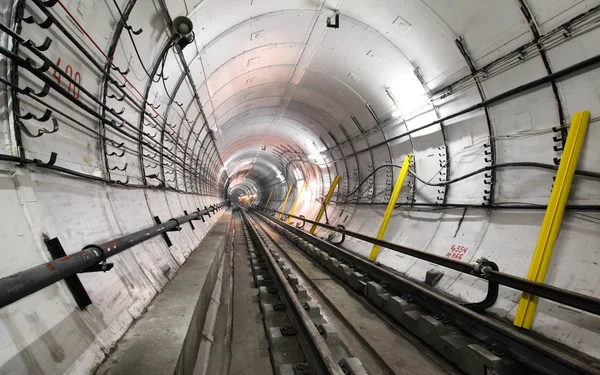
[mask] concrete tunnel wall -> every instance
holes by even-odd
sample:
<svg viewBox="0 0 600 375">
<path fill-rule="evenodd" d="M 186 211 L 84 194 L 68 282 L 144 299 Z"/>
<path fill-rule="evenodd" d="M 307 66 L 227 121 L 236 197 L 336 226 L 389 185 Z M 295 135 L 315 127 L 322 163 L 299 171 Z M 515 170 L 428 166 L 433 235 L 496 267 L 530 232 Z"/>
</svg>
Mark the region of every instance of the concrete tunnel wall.
<svg viewBox="0 0 600 375">
<path fill-rule="evenodd" d="M 80 75 L 82 85 L 115 111 L 104 110 L 105 117 L 115 119 L 117 113 L 141 131 L 137 140 L 127 137 L 52 91 L 45 99 L 65 114 L 55 113 L 60 129 L 35 139 L 15 131 L 15 112 L 41 114 L 45 107 L 21 94 L 15 108 L 15 95 L 1 83 L 2 110 L 0 153 L 48 161 L 52 151 L 58 154 L 56 165 L 112 181 L 94 182 L 31 166 L 24 168 L 1 160 L 0 210 L 8 220 L 0 230 L 5 260 L 0 268 L 2 277 L 49 260 L 42 236 L 59 237 L 67 253 L 152 225 L 154 215 L 167 219 L 221 201 L 224 195 L 256 194 L 259 206 L 273 190 L 270 208 L 279 208 L 290 184 L 307 183 L 296 213 L 313 218 L 335 175 L 343 177 L 328 211 L 330 224 L 343 224 L 347 229 L 375 236 L 399 169 L 383 168 L 370 177 L 372 170 L 388 163 L 401 164 L 407 154 L 415 155 L 414 170 L 425 181 L 447 181 L 493 163 L 528 161 L 550 164 L 561 155 L 553 128 L 569 122 L 574 111 L 589 110 L 593 115 L 577 168 L 599 173 L 597 152 L 600 72 L 596 66 L 556 80 L 556 95 L 550 83 L 361 153 L 357 152 L 549 73 L 534 41 L 533 25 L 541 36 L 550 71 L 554 72 L 599 54 L 598 1 L 529 0 L 523 3 L 535 19 L 529 23 L 519 2 L 418 1 L 399 4 L 393 0 L 303 1 L 172 0 L 147 4 L 117 0 L 133 29 L 145 29 L 134 37 L 143 68 L 125 31 L 118 32 L 119 14 L 112 1 L 61 1 L 49 10 L 104 67 L 106 61 L 60 5 L 64 5 L 105 53 L 113 49 L 112 61 L 129 74 L 127 92 L 136 100 L 116 100 L 123 94 L 98 71 L 54 26 L 44 29 L 21 21 L 20 35 L 39 44 L 48 36 L 54 39 L 47 58 Z M 159 236 L 113 258 L 115 269 L 107 273 L 84 274 L 80 277 L 94 303 L 81 312 L 63 283 L 57 283 L 0 311 L 0 373 L 87 373 L 95 367 L 173 275 L 214 223 L 215 218 L 173 235 L 170 249 Z M 452 246 L 467 248 L 463 261 L 472 262 L 482 257 L 495 261 L 503 272 L 526 277 L 544 210 L 500 208 L 513 203 L 547 204 L 555 172 L 536 168 L 504 169 L 476 176 L 441 188 L 426 185 L 408 176 L 398 203 L 440 203 L 439 207 L 401 206 L 395 211 L 385 239 L 440 255 L 451 253 Z M 600 296 L 598 213 L 570 209 L 564 217 L 546 283 L 589 295 Z M 532 330 L 600 359 L 598 317 L 541 300 Z M 463 300 L 474 301 L 482 299 L 487 284 L 470 276 L 439 268 L 445 274 L 435 288 Z M 167 7 L 171 18 L 187 14 L 194 23 L 196 39 L 178 55 L 176 48 L 167 48 L 170 34 L 163 7 Z M 377 261 L 421 282 L 434 265 L 382 249 Z M 575 176 L 569 204 L 597 206 L 600 196 L 597 179 Z M 520 293 L 504 287 L 491 313 L 511 322 L 514 316 Z M 2 5 L 2 24 L 14 25 L 18 1 Z M 43 88 L 38 79 L 19 67 L 19 87 Z M 349 238 L 344 245 L 365 257 L 372 247 Z M 42 8 L 27 0 L 24 14 L 43 21 Z M 340 30 L 326 28 L 324 19 L 340 8 Z M 142 144 L 141 139 L 181 161 L 173 164 Z M 3 56 L 0 75 L 7 80 L 15 67 Z M 40 127 L 52 128 L 51 122 L 22 121 L 35 134 Z M 156 114 L 173 126 L 162 136 Z M 153 83 L 143 69 L 170 77 Z M 475 74 L 455 43 L 462 39 Z M 13 39 L 2 33 L 1 46 L 11 49 Z M 99 104 L 78 93 L 98 113 L 104 113 Z M 490 205 L 486 207 L 452 208 L 443 204 Z M 298 194 L 295 187 L 285 208 L 289 211 Z M 125 80 L 113 69 L 110 75 L 123 84 Z M 147 102 L 141 111 L 139 98 L 133 86 Z M 60 85 L 78 95 L 63 79 Z M 20 55 L 33 56 L 21 45 Z M 560 28 L 581 14 L 579 21 Z M 362 189 L 348 197 L 366 179 Z"/>
</svg>

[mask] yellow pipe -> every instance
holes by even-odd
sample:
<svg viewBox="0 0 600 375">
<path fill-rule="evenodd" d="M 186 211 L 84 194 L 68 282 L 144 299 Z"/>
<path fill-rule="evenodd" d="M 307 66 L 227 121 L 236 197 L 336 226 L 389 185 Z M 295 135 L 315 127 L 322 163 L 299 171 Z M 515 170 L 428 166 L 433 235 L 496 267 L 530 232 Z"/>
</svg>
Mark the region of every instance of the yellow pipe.
<svg viewBox="0 0 600 375">
<path fill-rule="evenodd" d="M 284 212 L 285 212 L 285 208 L 287 204 L 288 199 L 293 188 L 293 184 L 290 184 L 289 188 L 283 203 L 281 211 Z M 282 216 L 281 212 L 278 216 L 278 219 L 281 220 Z"/>
<path fill-rule="evenodd" d="M 269 195 L 268 199 L 264 207 L 266 207 L 264 208 L 268 207 L 269 204 L 272 196 L 273 191 L 272 189 Z"/>
<path fill-rule="evenodd" d="M 394 209 L 396 202 L 409 169 L 412 159 L 412 155 L 407 155 L 404 160 L 401 170 L 398 177 L 383 218 L 378 232 L 376 238 L 379 239 L 383 239 L 385 234 Z M 378 245 L 374 245 L 370 254 L 369 260 L 374 261 L 376 260 L 380 247 Z"/>
<path fill-rule="evenodd" d="M 340 176 L 336 175 L 325 198 L 315 219 L 315 221 L 320 222 L 321 219 L 326 209 L 326 207 L 329 203 L 340 179 L 341 179 Z M 316 230 L 317 226 L 316 224 L 313 224 L 310 230 L 310 234 L 314 234 Z"/>
<path fill-rule="evenodd" d="M 294 204 L 290 213 L 290 215 L 294 215 L 295 212 L 302 192 L 306 184 L 304 181 L 299 191 Z M 291 221 L 292 217 L 290 216 L 287 221 L 288 225 Z"/>
<path fill-rule="evenodd" d="M 549 266 L 554 246 L 558 236 L 564 212 L 580 153 L 584 140 L 590 116 L 588 111 L 574 113 L 563 153 L 542 225 L 528 274 L 527 279 L 543 283 Z M 513 324 L 526 329 L 531 329 L 539 297 L 528 293 L 522 293 L 522 295 Z"/>
</svg>

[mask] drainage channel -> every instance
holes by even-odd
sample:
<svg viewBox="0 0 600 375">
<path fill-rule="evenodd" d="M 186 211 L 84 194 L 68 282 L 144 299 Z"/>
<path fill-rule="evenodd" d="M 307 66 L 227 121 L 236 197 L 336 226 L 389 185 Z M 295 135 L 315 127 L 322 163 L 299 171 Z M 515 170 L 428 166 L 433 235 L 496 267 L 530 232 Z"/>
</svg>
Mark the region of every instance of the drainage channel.
<svg viewBox="0 0 600 375">
<path fill-rule="evenodd" d="M 326 375 L 364 375 L 368 374 L 358 359 L 350 356 L 340 339 L 339 333 L 324 318 L 317 303 L 311 299 L 306 290 L 298 281 L 298 276 L 294 274 L 279 253 L 279 247 L 249 215 L 240 210 L 244 224 L 243 229 L 255 284 L 259 291 L 258 296 L 274 372 L 279 375 Z"/>
<path fill-rule="evenodd" d="M 303 232 L 289 225 L 285 225 L 262 213 L 255 211 L 261 221 L 290 241 L 303 254 L 322 269 L 332 275 L 349 289 L 363 296 L 377 309 L 407 329 L 450 362 L 468 374 L 495 374 L 499 375 L 545 373 L 555 374 L 598 373 L 598 371 L 581 371 L 582 366 L 578 359 L 556 348 L 547 342 L 538 341 L 534 342 L 540 352 L 530 350 L 520 352 L 514 347 L 506 346 L 491 335 L 489 330 L 484 334 L 479 329 L 481 325 L 474 321 L 472 325 L 467 325 L 463 322 L 448 318 L 444 313 L 431 313 L 431 308 L 450 311 L 441 304 L 421 304 L 425 300 L 416 294 L 402 293 L 396 285 L 391 286 L 395 281 L 394 277 L 379 278 L 375 276 L 375 268 L 371 265 L 367 268 L 353 256 L 348 256 L 331 245 L 310 237 Z M 522 342 L 533 342 L 533 338 L 517 333 Z M 558 353 L 550 361 L 542 352 L 551 352 Z M 481 320 L 489 321 L 490 318 L 482 316 Z"/>
</svg>

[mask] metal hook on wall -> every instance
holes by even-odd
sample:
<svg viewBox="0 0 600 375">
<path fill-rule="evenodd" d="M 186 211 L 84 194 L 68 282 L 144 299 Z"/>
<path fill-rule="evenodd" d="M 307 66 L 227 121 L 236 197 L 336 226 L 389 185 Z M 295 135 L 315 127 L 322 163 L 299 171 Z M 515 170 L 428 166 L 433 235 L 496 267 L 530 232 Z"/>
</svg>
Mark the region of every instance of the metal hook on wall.
<svg viewBox="0 0 600 375">
<path fill-rule="evenodd" d="M 118 143 L 112 140 L 109 140 L 115 148 L 120 148 L 124 146 L 124 142 L 120 143 Z"/>
<path fill-rule="evenodd" d="M 49 130 L 44 128 L 38 129 L 38 133 L 36 134 L 31 133 L 27 127 L 21 121 L 17 119 L 15 122 L 19 127 L 28 137 L 35 138 L 39 137 L 45 134 L 51 134 L 56 132 L 59 130 L 59 126 L 58 121 L 54 118 L 52 118 L 53 125 L 53 129 Z"/>
<path fill-rule="evenodd" d="M 126 164 L 121 168 L 117 167 L 117 166 L 109 168 L 111 170 L 125 171 L 127 169 L 128 165 L 128 163 L 124 163 Z"/>
<path fill-rule="evenodd" d="M 37 67 L 35 62 L 30 58 L 29 57 L 25 59 L 25 64 L 29 65 L 30 68 L 39 72 L 39 73 L 43 73 L 47 71 L 50 68 L 51 64 L 49 60 L 45 59 L 41 67 Z"/>
<path fill-rule="evenodd" d="M 116 110 L 112 108 L 109 109 L 111 113 L 113 113 L 115 115 L 120 115 L 124 113 L 125 111 L 125 107 L 121 107 L 123 108 L 118 112 L 114 111 Z"/>
<path fill-rule="evenodd" d="M 155 153 L 155 154 L 151 156 L 150 154 L 143 154 L 143 156 L 148 158 L 153 159 L 157 156 L 157 153 Z"/>
<path fill-rule="evenodd" d="M 124 27 L 125 28 L 135 35 L 140 35 L 143 31 L 143 29 L 141 28 L 137 30 L 133 30 L 132 26 L 131 26 L 127 24 L 123 21 Z"/>
<path fill-rule="evenodd" d="M 120 88 L 124 88 L 126 87 L 126 83 L 121 84 L 116 80 L 114 78 L 108 77 L 109 82 Z"/>
<path fill-rule="evenodd" d="M 121 154 L 119 154 L 115 152 L 114 151 L 107 154 L 109 156 L 123 157 L 125 154 L 125 150 L 122 150 Z"/>
<path fill-rule="evenodd" d="M 169 78 L 168 76 L 166 77 L 163 76 L 163 72 L 157 74 L 157 80 L 153 82 L 158 82 L 161 78 L 164 81 L 168 80 Z"/>
<path fill-rule="evenodd" d="M 124 71 L 123 71 L 118 67 L 115 65 L 111 65 L 111 69 L 112 69 L 116 71 L 122 75 L 126 75 L 130 72 L 130 68 L 129 67 Z"/>
<path fill-rule="evenodd" d="M 150 106 L 154 109 L 156 110 L 160 108 L 161 104 L 160 102 L 159 104 L 155 106 L 155 105 L 150 103 Z"/>
<path fill-rule="evenodd" d="M 126 176 L 126 180 L 124 182 L 119 180 L 114 180 L 114 182 L 115 184 L 124 185 L 128 184 L 129 182 L 130 177 L 128 176 Z"/>
<path fill-rule="evenodd" d="M 18 116 L 22 119 L 27 120 L 33 119 L 42 122 L 46 122 L 51 118 L 52 112 L 50 109 L 47 109 L 41 117 L 38 117 L 29 112 L 24 115 L 22 115 Z"/>
<path fill-rule="evenodd" d="M 17 16 L 24 22 L 30 24 L 35 24 L 41 28 L 46 29 L 50 27 L 54 22 L 54 18 L 53 17 L 49 15 L 44 21 L 37 21 L 33 16 L 29 16 L 25 17 L 23 13 L 24 12 L 24 8 L 22 7 L 18 7 L 18 12 Z"/>
<path fill-rule="evenodd" d="M 21 41 L 17 40 L 18 43 L 27 47 L 31 49 L 35 49 L 41 52 L 48 50 L 52 43 L 52 39 L 48 37 L 46 37 L 44 41 L 41 45 L 37 45 L 30 39 L 25 41 Z"/>
<path fill-rule="evenodd" d="M 155 168 L 159 165 L 156 163 L 155 162 L 152 166 L 152 163 L 148 164 L 144 164 L 144 167 L 149 168 Z"/>
<path fill-rule="evenodd" d="M 45 84 L 41 91 L 38 93 L 34 92 L 30 87 L 25 87 L 24 89 L 20 89 L 19 92 L 26 95 L 34 95 L 41 98 L 47 96 L 50 90 L 50 86 L 47 84 Z"/>
<path fill-rule="evenodd" d="M 48 162 L 46 163 L 42 161 L 39 159 L 33 159 L 33 163 L 37 165 L 53 166 L 55 163 L 57 159 L 57 153 L 52 151 Z"/>
<path fill-rule="evenodd" d="M 120 98 L 119 98 L 113 94 L 108 94 L 107 97 L 112 99 L 116 99 L 118 101 L 123 101 L 125 98 L 125 94 Z"/>
</svg>

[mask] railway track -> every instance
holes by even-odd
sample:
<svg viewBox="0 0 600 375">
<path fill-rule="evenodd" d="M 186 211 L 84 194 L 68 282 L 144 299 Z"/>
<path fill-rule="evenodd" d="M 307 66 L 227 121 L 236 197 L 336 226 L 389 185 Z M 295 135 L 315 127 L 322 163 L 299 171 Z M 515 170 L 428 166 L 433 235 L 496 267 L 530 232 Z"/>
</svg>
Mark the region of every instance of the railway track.
<svg viewBox="0 0 600 375">
<path fill-rule="evenodd" d="M 254 286 L 258 291 L 258 297 L 273 374 L 289 375 L 332 374 L 490 374 L 501 375 L 524 374 L 600 374 L 600 369 L 591 361 L 557 344 L 521 331 L 483 313 L 472 311 L 458 302 L 357 256 L 343 249 L 260 211 L 237 207 L 235 217 L 241 223 Z"/>
<path fill-rule="evenodd" d="M 349 355 L 341 340 L 338 331 L 321 315 L 319 307 L 308 294 L 306 289 L 300 284 L 298 278 L 286 264 L 279 253 L 279 247 L 257 223 L 245 213 L 241 213 L 244 224 L 243 229 L 255 284 L 258 289 L 258 295 L 274 373 L 282 375 L 299 375 L 322 374 L 343 375 L 347 374 L 360 375 L 368 374 L 358 359 Z"/>
<path fill-rule="evenodd" d="M 250 215 L 256 226 L 262 227 L 265 232 L 276 232 L 302 254 L 296 259 L 307 258 L 316 266 L 330 275 L 360 299 L 367 301 L 379 315 L 408 330 L 447 362 L 439 362 L 445 371 L 472 374 L 600 374 L 600 368 L 594 362 L 558 344 L 519 330 L 485 314 L 473 311 L 449 298 L 357 256 L 337 246 L 313 236 L 298 228 L 253 209 Z M 439 357 L 432 356 L 432 360 L 439 361 Z M 376 353 L 381 348 L 375 348 Z"/>
</svg>

